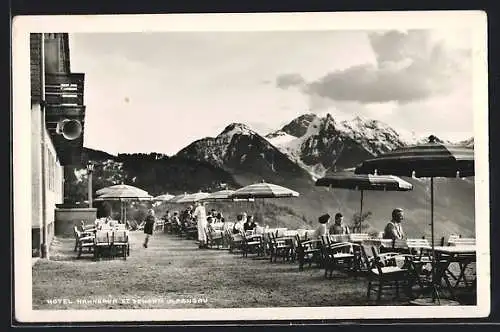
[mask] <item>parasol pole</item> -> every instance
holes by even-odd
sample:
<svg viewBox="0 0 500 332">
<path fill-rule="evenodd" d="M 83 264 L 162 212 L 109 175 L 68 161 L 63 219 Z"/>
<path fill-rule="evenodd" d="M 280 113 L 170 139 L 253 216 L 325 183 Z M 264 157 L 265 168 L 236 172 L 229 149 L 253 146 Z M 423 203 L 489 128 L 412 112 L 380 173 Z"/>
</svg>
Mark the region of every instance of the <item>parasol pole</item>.
<svg viewBox="0 0 500 332">
<path fill-rule="evenodd" d="M 438 281 L 434 279 L 436 279 L 437 267 L 435 254 L 434 231 L 434 177 L 431 177 L 430 180 L 431 209 L 431 239 L 432 257 L 432 261 L 433 271 L 432 276 L 433 296 L 433 300 L 437 300 L 440 305 L 440 301 L 438 292 L 436 284 Z"/>
<path fill-rule="evenodd" d="M 361 223 L 362 223 L 363 204 L 363 190 L 360 190 L 360 212 L 359 219 L 360 217 L 358 228 L 359 226 L 359 233 L 363 232 L 362 231 Z"/>
<path fill-rule="evenodd" d="M 434 178 L 432 177 L 431 176 L 430 183 L 431 189 L 430 193 L 431 197 L 431 235 L 432 246 L 433 256 L 434 258 L 434 180 L 433 182 Z"/>
</svg>

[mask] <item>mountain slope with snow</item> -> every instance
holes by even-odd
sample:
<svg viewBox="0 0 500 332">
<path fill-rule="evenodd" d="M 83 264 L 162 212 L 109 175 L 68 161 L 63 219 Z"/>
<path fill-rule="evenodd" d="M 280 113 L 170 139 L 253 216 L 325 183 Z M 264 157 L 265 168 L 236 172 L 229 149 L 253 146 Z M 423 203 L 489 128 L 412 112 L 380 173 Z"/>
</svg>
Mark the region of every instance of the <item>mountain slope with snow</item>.
<svg viewBox="0 0 500 332">
<path fill-rule="evenodd" d="M 239 123 L 232 123 L 225 128 L 216 138 L 208 137 L 194 142 L 177 153 L 179 157 L 206 161 L 214 165 L 222 168 L 234 174 L 242 176 L 245 178 L 244 182 L 260 181 L 263 180 L 278 183 L 283 183 L 290 179 L 294 179 L 304 184 L 312 181 L 307 172 L 263 137 L 258 134 L 247 126 Z"/>
<path fill-rule="evenodd" d="M 281 129 L 265 136 L 270 143 L 274 145 L 298 164 L 309 172 L 314 179 L 324 176 L 329 170 L 350 168 L 362 161 L 377 155 L 405 145 L 405 143 L 394 129 L 378 121 L 372 120 L 367 120 L 357 117 L 350 121 L 337 121 L 328 113 L 324 118 L 312 113 L 303 115 L 293 120 Z"/>
</svg>

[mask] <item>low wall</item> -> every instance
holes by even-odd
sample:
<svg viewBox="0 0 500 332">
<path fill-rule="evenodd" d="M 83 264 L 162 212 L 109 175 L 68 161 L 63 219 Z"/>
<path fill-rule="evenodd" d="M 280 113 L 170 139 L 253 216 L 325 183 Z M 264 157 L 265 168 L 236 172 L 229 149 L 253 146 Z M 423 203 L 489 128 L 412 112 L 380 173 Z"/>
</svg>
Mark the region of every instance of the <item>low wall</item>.
<svg viewBox="0 0 500 332">
<path fill-rule="evenodd" d="M 81 224 L 82 219 L 87 224 L 94 223 L 97 217 L 97 208 L 57 208 L 55 211 L 55 235 L 60 236 L 74 236 L 74 230 L 73 232 L 74 226 Z"/>
</svg>

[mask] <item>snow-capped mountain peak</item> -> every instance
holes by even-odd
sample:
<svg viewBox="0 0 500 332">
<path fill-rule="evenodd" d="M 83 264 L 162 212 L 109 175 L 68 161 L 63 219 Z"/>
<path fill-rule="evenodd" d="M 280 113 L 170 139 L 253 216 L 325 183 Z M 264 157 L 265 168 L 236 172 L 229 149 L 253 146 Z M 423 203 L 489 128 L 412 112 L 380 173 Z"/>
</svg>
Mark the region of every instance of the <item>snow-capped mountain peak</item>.
<svg viewBox="0 0 500 332">
<path fill-rule="evenodd" d="M 322 117 L 311 113 L 299 116 L 281 129 L 266 136 L 269 141 L 298 164 L 309 172 L 313 178 L 322 177 L 332 167 L 344 168 L 351 167 L 357 162 L 403 145 L 403 143 L 396 132 L 390 126 L 375 120 L 365 119 L 359 116 L 349 121 L 336 121 L 330 113 Z"/>
<path fill-rule="evenodd" d="M 250 135 L 254 134 L 256 133 L 247 126 L 247 125 L 240 123 L 232 123 L 227 126 L 219 136 L 223 135 L 228 136 L 234 136 L 232 135 L 237 134 Z"/>
<path fill-rule="evenodd" d="M 392 128 L 386 124 L 377 120 L 368 119 L 364 119 L 358 116 L 351 121 L 342 121 L 337 127 L 338 131 L 346 135 L 355 141 L 360 142 L 364 148 L 374 155 L 394 149 L 403 145 L 404 143 L 397 132 Z"/>
</svg>

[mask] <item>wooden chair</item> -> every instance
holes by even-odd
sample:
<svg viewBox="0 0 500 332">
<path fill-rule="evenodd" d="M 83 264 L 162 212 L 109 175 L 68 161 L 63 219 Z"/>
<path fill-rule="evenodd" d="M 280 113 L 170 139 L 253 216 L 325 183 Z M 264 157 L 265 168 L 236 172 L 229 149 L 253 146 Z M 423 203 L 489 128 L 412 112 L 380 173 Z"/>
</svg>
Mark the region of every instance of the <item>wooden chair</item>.
<svg viewBox="0 0 500 332">
<path fill-rule="evenodd" d="M 79 231 L 77 226 L 75 226 L 73 227 L 74 233 L 75 242 L 74 251 L 76 252 L 78 248 L 79 241 L 81 234 L 81 232 Z"/>
<path fill-rule="evenodd" d="M 165 226 L 165 222 L 164 219 L 156 219 L 154 227 L 154 231 L 156 232 L 159 231 L 163 232 Z"/>
<path fill-rule="evenodd" d="M 277 237 L 280 233 L 278 229 L 275 233 L 270 233 L 271 238 L 271 249 L 270 262 L 276 262 L 278 257 L 281 257 L 284 262 L 292 258 L 293 246 L 293 238 L 285 237 Z"/>
<path fill-rule="evenodd" d="M 223 247 L 229 249 L 231 244 L 231 234 L 230 229 L 227 229 L 223 231 Z"/>
<path fill-rule="evenodd" d="M 74 251 L 78 251 L 77 258 L 80 258 L 83 253 L 85 247 L 86 249 L 87 247 L 87 252 L 91 253 L 94 247 L 94 239 L 95 237 L 93 233 L 88 233 L 80 232 L 75 225 L 74 230 L 75 242 L 75 246 Z"/>
<path fill-rule="evenodd" d="M 273 232 L 265 232 L 262 237 L 262 242 L 264 252 L 264 256 L 269 256 L 272 254 L 273 244 Z"/>
<path fill-rule="evenodd" d="M 304 264 L 308 262 L 309 266 L 310 268 L 313 262 L 319 266 L 321 266 L 321 247 L 322 243 L 320 239 L 312 240 L 307 240 L 307 233 L 305 233 L 305 239 L 301 239 L 300 235 L 297 233 L 295 243 L 296 245 L 295 250 L 299 264 L 299 271 L 303 271 Z"/>
<path fill-rule="evenodd" d="M 323 266 L 325 270 L 325 278 L 332 278 L 334 269 L 336 269 L 345 271 L 354 269 L 355 256 L 353 250 L 355 244 L 348 242 L 342 242 L 338 243 L 331 243 L 328 245 L 323 244 Z"/>
<path fill-rule="evenodd" d="M 265 251 L 264 249 L 263 242 L 263 236 L 261 235 L 254 234 L 248 235 L 247 233 L 243 234 L 242 249 L 242 256 L 247 258 L 249 253 L 257 254 L 258 257 L 263 256 Z"/>
<path fill-rule="evenodd" d="M 126 259 L 130 254 L 130 249 L 128 235 L 128 231 L 124 230 L 115 230 L 112 232 L 111 249 L 111 256 L 113 257 L 117 257 L 117 254 L 121 254 L 124 259 Z"/>
<path fill-rule="evenodd" d="M 104 256 L 106 252 L 110 253 L 112 240 L 110 237 L 110 232 L 106 230 L 98 230 L 95 235 L 94 250 L 94 257 L 95 259 L 99 259 Z"/>
<path fill-rule="evenodd" d="M 222 231 L 211 231 L 207 228 L 205 229 L 207 236 L 208 245 L 211 249 L 215 246 L 216 246 L 218 250 L 223 245 L 224 235 Z"/>
<path fill-rule="evenodd" d="M 376 250 L 377 256 L 384 262 L 389 262 L 389 264 L 395 264 L 394 257 L 400 255 L 400 253 L 394 252 L 387 252 L 381 253 L 379 247 L 371 244 L 371 242 L 366 243 L 362 242 L 359 247 L 361 261 L 362 271 L 369 272 L 373 268 L 374 264 L 375 256 L 373 250 Z"/>
<path fill-rule="evenodd" d="M 400 292 L 400 287 L 404 288 L 406 294 L 411 295 L 411 289 L 408 269 L 396 266 L 395 260 L 398 255 L 393 255 L 389 259 L 380 255 L 375 247 L 372 247 L 372 252 L 374 259 L 373 259 L 371 268 L 368 274 L 369 281 L 368 283 L 367 298 L 370 299 L 371 293 L 376 291 L 377 295 L 377 301 L 381 299 L 383 291 L 394 290 L 396 291 L 396 298 L 399 298 Z"/>
<path fill-rule="evenodd" d="M 196 240 L 198 232 L 197 226 L 193 226 L 189 225 L 191 226 L 186 227 L 185 232 L 186 239 Z"/>
<path fill-rule="evenodd" d="M 236 251 L 240 251 L 242 250 L 243 242 L 243 236 L 240 234 L 233 234 L 229 229 L 230 243 L 229 251 L 232 253 Z"/>
</svg>

